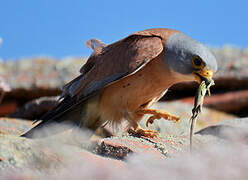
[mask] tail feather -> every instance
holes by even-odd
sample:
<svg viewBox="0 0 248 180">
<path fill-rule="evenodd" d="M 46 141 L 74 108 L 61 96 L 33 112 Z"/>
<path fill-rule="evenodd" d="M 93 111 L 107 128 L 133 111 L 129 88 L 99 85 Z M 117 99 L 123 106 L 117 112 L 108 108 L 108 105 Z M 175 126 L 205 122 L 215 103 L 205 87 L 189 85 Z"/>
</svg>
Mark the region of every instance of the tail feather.
<svg viewBox="0 0 248 180">
<path fill-rule="evenodd" d="M 77 97 L 72 97 L 68 96 L 63 99 L 59 104 L 47 113 L 41 118 L 43 122 L 41 122 L 30 130 L 22 135 L 20 136 L 22 137 L 33 138 L 39 138 L 48 136 L 56 134 L 76 126 L 80 127 L 85 126 L 84 128 L 88 128 L 94 131 L 99 127 L 101 126 L 101 123 L 99 122 L 97 117 L 92 119 L 89 119 L 93 117 L 87 117 L 85 112 L 86 106 L 90 103 L 98 101 L 98 97 L 99 91 L 94 91 L 96 92 L 93 92 L 89 95 L 80 99 L 77 99 Z M 40 133 L 36 132 L 40 131 Z M 52 127 L 51 129 L 49 128 Z"/>
<path fill-rule="evenodd" d="M 41 118 L 42 122 L 37 125 L 27 132 L 22 135 L 21 136 L 21 137 L 34 138 L 46 137 L 47 136 L 56 134 L 66 130 L 72 127 L 73 126 L 81 126 L 82 123 L 88 120 L 85 116 L 85 107 L 90 99 L 97 96 L 98 92 L 96 91 L 87 96 L 80 99 L 77 99 L 77 97 L 70 97 L 68 96 L 63 99 L 58 105 L 48 112 Z M 47 132 L 48 133 L 35 133 L 38 131 Z M 48 127 L 51 127 L 49 126 L 53 126 L 56 127 L 50 130 Z M 47 127 L 49 130 L 47 131 L 46 131 Z"/>
<path fill-rule="evenodd" d="M 78 106 L 70 110 L 65 112 L 54 118 L 52 118 L 48 120 L 44 120 L 37 125 L 21 136 L 21 137 L 34 138 L 39 138 L 46 137 L 48 136 L 57 134 L 67 130 L 71 128 L 76 126 L 80 126 L 80 125 L 84 118 L 83 109 L 82 109 L 79 104 Z"/>
</svg>

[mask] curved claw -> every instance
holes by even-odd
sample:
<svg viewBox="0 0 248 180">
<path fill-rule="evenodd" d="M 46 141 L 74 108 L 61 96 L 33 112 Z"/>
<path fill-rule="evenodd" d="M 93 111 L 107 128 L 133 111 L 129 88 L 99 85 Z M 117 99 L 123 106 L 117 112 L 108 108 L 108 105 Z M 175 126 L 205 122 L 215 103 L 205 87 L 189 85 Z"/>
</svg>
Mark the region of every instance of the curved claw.
<svg viewBox="0 0 248 180">
<path fill-rule="evenodd" d="M 161 117 L 157 115 L 154 115 L 150 117 L 149 118 L 146 122 L 146 127 L 150 126 L 149 125 L 149 124 L 153 124 L 155 119 L 160 119 Z"/>
<path fill-rule="evenodd" d="M 153 124 L 154 122 L 154 120 L 163 118 L 167 120 L 176 122 L 180 122 L 180 117 L 172 115 L 164 114 L 157 114 L 155 115 L 154 115 L 150 117 L 149 118 L 146 122 L 146 127 L 150 126 L 149 125 L 149 124 Z"/>
</svg>

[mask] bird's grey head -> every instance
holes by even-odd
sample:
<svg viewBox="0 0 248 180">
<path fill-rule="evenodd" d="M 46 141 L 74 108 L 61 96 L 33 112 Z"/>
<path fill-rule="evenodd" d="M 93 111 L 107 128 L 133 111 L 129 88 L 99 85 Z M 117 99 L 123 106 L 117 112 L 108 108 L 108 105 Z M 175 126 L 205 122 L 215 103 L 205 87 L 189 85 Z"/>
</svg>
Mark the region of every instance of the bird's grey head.
<svg viewBox="0 0 248 180">
<path fill-rule="evenodd" d="M 188 36 L 182 33 L 176 33 L 173 35 L 167 40 L 165 48 L 165 62 L 167 66 L 168 67 L 173 71 L 185 76 L 189 75 L 191 76 L 196 74 L 204 77 L 208 77 L 212 78 L 213 74 L 217 71 L 217 64 L 216 59 L 214 56 L 207 47 Z"/>
</svg>

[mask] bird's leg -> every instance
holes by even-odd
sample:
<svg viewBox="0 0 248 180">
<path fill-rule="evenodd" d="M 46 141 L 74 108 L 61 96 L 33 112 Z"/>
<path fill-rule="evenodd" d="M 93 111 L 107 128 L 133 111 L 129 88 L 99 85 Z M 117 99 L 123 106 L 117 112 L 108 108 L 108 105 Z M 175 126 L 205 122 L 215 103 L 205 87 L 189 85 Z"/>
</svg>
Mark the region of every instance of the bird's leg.
<svg viewBox="0 0 248 180">
<path fill-rule="evenodd" d="M 170 121 L 179 122 L 180 118 L 177 116 L 171 114 L 167 112 L 161 110 L 149 109 L 142 109 L 137 111 L 137 113 L 144 115 L 147 114 L 152 114 L 152 116 L 146 121 L 146 125 L 148 128 L 148 125 L 153 123 L 154 121 L 154 120 L 163 118 Z"/>
<path fill-rule="evenodd" d="M 143 136 L 151 138 L 156 137 L 160 136 L 158 135 L 160 134 L 156 131 L 152 130 L 149 130 L 143 129 L 137 122 L 134 127 L 133 125 L 133 130 L 131 127 L 128 131 L 129 135 L 130 134 Z"/>
</svg>

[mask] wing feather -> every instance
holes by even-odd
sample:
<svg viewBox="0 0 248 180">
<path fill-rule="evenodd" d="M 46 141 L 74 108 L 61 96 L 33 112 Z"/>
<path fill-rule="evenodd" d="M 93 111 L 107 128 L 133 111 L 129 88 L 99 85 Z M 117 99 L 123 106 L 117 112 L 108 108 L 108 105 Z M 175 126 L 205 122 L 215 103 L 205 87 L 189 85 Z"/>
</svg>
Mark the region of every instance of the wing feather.
<svg viewBox="0 0 248 180">
<path fill-rule="evenodd" d="M 81 96 L 85 96 L 91 93 L 92 84 L 102 84 L 105 86 L 95 85 L 98 89 L 100 89 L 107 85 L 104 82 L 110 78 L 113 79 L 112 82 L 117 80 L 111 77 L 114 77 L 121 74 L 118 78 L 119 79 L 129 75 L 142 66 L 143 66 L 151 60 L 158 56 L 163 50 L 163 45 L 160 37 L 154 36 L 150 36 L 132 35 L 128 37 L 113 44 L 107 46 L 103 49 L 102 53 L 95 56 L 90 57 L 88 61 L 95 62 L 92 68 L 83 76 L 83 80 L 80 81 L 74 91 L 71 91 L 71 97 L 76 95 Z"/>
<path fill-rule="evenodd" d="M 100 91 L 106 86 L 130 75 L 138 70 L 144 66 L 150 61 L 159 55 L 163 50 L 163 44 L 160 37 L 156 35 L 143 35 L 135 34 L 127 37 L 117 42 L 106 46 L 102 49 L 101 53 L 97 53 L 92 56 L 91 55 L 87 62 L 91 62 L 91 66 L 79 76 L 64 86 L 62 97 L 64 98 L 56 107 L 49 112 L 42 118 L 44 122 L 54 118 L 62 115 L 66 112 L 87 99 L 96 93 Z"/>
</svg>

